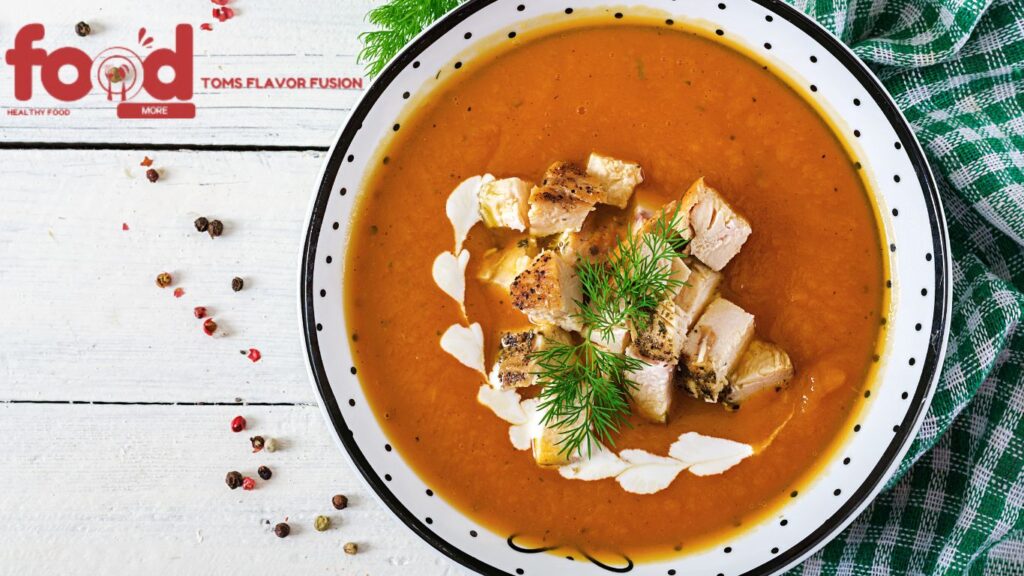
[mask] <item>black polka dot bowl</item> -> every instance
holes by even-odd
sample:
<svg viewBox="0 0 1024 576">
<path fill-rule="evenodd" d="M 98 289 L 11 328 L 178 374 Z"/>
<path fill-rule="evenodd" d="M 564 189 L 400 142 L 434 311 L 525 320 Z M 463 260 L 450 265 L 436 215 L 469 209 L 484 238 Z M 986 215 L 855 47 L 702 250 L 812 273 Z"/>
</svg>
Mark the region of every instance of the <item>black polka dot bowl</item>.
<svg viewBox="0 0 1024 576">
<path fill-rule="evenodd" d="M 950 314 L 950 267 L 948 240 L 939 197 L 925 157 L 908 124 L 875 76 L 845 47 L 814 22 L 782 2 L 771 0 L 670 0 L 620 1 L 611 9 L 599 1 L 469 0 L 412 41 L 372 83 L 337 136 L 313 199 L 304 240 L 300 270 L 300 311 L 309 369 L 325 417 L 341 448 L 383 504 L 408 528 L 453 561 L 482 574 L 589 575 L 610 573 L 703 575 L 776 574 L 796 565 L 832 539 L 872 501 L 895 471 L 918 430 L 933 393 L 945 350 Z M 769 68 L 811 102 L 849 145 L 855 165 L 869 184 L 887 249 L 885 286 L 890 304 L 882 323 L 883 346 L 874 358 L 876 375 L 852 414 L 848 429 L 810 483 L 793 487 L 786 501 L 773 515 L 752 523 L 719 545 L 693 550 L 683 548 L 656 561 L 591 559 L 586 552 L 562 547 L 549 550 L 526 547 L 513 534 L 494 533 L 450 505 L 410 469 L 384 432 L 364 396 L 349 345 L 353 337 L 346 325 L 342 292 L 346 246 L 352 210 L 365 177 L 378 166 L 380 148 L 401 131 L 404 117 L 452 75 L 469 74 L 487 64 L 485 47 L 511 48 L 547 32 L 546 27 L 598 21 L 610 26 L 645 24 L 685 29 L 739 49 Z"/>
</svg>

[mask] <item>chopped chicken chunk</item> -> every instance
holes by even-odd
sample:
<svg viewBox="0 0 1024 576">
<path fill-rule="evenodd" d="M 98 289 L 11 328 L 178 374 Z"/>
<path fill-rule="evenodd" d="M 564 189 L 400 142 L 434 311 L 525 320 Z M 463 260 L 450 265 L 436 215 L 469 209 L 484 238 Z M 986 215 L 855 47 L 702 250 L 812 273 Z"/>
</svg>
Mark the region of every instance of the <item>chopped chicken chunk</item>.
<svg viewBox="0 0 1024 576">
<path fill-rule="evenodd" d="M 478 199 L 481 217 L 488 228 L 506 227 L 517 231 L 524 231 L 528 226 L 528 200 L 532 184 L 521 179 L 513 177 L 488 182 L 481 186 L 478 192 Z"/>
<path fill-rule="evenodd" d="M 536 240 L 524 238 L 515 243 L 502 249 L 494 248 L 490 249 L 484 253 L 481 266 L 477 274 L 477 278 L 486 282 L 491 282 L 508 290 L 515 277 L 525 270 L 536 256 L 538 252 Z"/>
<path fill-rule="evenodd" d="M 645 366 L 636 371 L 627 371 L 625 377 L 637 385 L 631 394 L 631 399 L 638 413 L 643 417 L 655 423 L 665 423 L 672 404 L 672 388 L 674 368 L 674 363 L 662 362 L 646 357 L 638 353 L 634 345 L 626 349 L 626 356 L 645 362 Z"/>
<path fill-rule="evenodd" d="M 535 186 L 530 193 L 528 216 L 531 234 L 535 236 L 546 236 L 568 230 L 580 231 L 588 214 L 594 209 L 596 203 L 603 202 L 608 196 L 603 187 L 593 179 L 587 176 L 582 168 L 567 162 L 556 162 L 549 167 L 540 186 Z"/>
<path fill-rule="evenodd" d="M 626 207 L 636 187 L 644 181 L 642 169 L 639 164 L 592 153 L 589 157 L 587 165 L 587 174 L 603 185 L 607 193 L 607 199 L 603 202 L 622 209 Z"/>
<path fill-rule="evenodd" d="M 666 298 L 653 310 L 642 328 L 635 325 L 631 326 L 632 346 L 641 356 L 662 362 L 674 364 L 678 361 L 686 336 L 685 318 L 681 311 L 672 298 Z"/>
<path fill-rule="evenodd" d="M 513 280 L 510 290 L 513 306 L 525 313 L 533 324 L 555 324 L 569 331 L 579 331 L 582 326 L 577 317 L 578 303 L 583 297 L 580 281 L 573 267 L 556 253 L 550 250 L 543 250 L 531 263 L 527 268 Z"/>
<path fill-rule="evenodd" d="M 549 327 L 542 329 L 530 329 L 518 331 L 508 331 L 501 334 L 500 345 L 497 359 L 489 375 L 489 382 L 495 389 L 503 389 L 529 387 L 536 384 L 536 375 L 538 368 L 529 355 L 544 349 L 549 341 L 570 342 L 570 336 L 558 327 Z"/>
<path fill-rule="evenodd" d="M 719 402 L 719 396 L 728 383 L 727 378 L 746 349 L 754 334 L 754 317 L 735 304 L 719 296 L 708 306 L 686 339 L 683 350 L 687 372 L 683 382 L 686 389 L 695 397 L 711 402 Z"/>
<path fill-rule="evenodd" d="M 751 225 L 732 208 L 718 192 L 705 184 L 702 178 L 697 180 L 683 196 L 681 204 L 686 213 L 692 233 L 689 249 L 690 253 L 716 272 L 720 271 L 736 256 L 751 233 Z"/>
<path fill-rule="evenodd" d="M 532 450 L 536 463 L 542 467 L 556 467 L 569 464 L 571 460 L 570 455 L 562 451 L 561 441 L 564 435 L 558 428 L 551 426 L 546 426 L 537 422 L 532 440 Z"/>
<path fill-rule="evenodd" d="M 612 329 L 610 337 L 597 331 L 591 332 L 589 338 L 593 342 L 599 347 L 614 353 L 621 354 L 630 342 L 630 330 L 624 326 L 617 326 Z"/>
<path fill-rule="evenodd" d="M 721 273 L 712 270 L 699 262 L 691 260 L 689 269 L 690 273 L 686 279 L 687 285 L 682 287 L 675 300 L 684 319 L 683 325 L 684 331 L 688 332 L 707 305 L 713 298 L 723 277 Z"/>
<path fill-rule="evenodd" d="M 730 390 L 725 400 L 727 404 L 736 406 L 759 391 L 784 385 L 794 374 L 793 366 L 787 353 L 776 345 L 763 341 L 754 339 L 739 360 L 730 378 Z"/>
</svg>

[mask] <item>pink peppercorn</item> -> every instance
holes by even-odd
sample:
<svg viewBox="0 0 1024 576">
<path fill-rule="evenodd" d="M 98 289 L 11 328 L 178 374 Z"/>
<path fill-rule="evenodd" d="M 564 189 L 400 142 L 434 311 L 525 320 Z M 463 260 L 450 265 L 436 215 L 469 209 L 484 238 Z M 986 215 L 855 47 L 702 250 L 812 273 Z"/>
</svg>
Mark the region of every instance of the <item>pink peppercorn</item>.
<svg viewBox="0 0 1024 576">
<path fill-rule="evenodd" d="M 236 433 L 243 431 L 246 427 L 246 421 L 244 417 L 239 415 L 232 419 L 231 424 L 231 430 Z"/>
</svg>

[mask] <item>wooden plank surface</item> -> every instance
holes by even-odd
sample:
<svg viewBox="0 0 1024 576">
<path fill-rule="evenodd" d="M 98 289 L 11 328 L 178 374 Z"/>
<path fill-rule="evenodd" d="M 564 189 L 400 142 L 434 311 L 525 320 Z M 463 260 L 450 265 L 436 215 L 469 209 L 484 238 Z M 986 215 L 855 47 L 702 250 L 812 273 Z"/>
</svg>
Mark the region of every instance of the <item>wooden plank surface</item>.
<svg viewBox="0 0 1024 576">
<path fill-rule="evenodd" d="M 194 27 L 194 99 L 196 118 L 189 120 L 129 120 L 116 118 L 115 103 L 107 101 L 107 93 L 97 89 L 79 102 L 62 102 L 46 95 L 37 78 L 32 99 L 23 103 L 13 96 L 13 67 L 0 63 L 0 142 L 51 142 L 267 145 L 309 147 L 328 147 L 348 111 L 369 84 L 355 58 L 359 49 L 358 34 L 367 29 L 364 14 L 381 0 L 278 0 L 272 3 L 236 1 L 231 4 L 237 16 L 221 24 L 211 17 L 211 2 L 150 2 L 139 0 L 112 0 L 68 3 L 60 0 L 38 0 L 31 2 L 6 2 L 0 12 L 0 41 L 4 50 L 13 47 L 13 36 L 24 24 L 43 23 L 47 36 L 36 45 L 51 52 L 66 45 L 79 48 L 94 57 L 113 45 L 131 48 L 144 57 L 150 49 L 138 45 L 138 29 L 145 27 L 156 48 L 173 46 L 174 26 L 187 23 Z M 362 79 L 363 90 L 213 88 L 213 78 L 263 79 L 327 77 Z M 10 116 L 8 109 L 59 107 L 69 109 L 69 116 Z M 83 39 L 73 33 L 77 21 L 88 21 L 94 32 Z M 213 31 L 200 30 L 202 23 L 211 23 Z M 140 95 L 132 101 L 153 101 Z"/>
<path fill-rule="evenodd" d="M 189 152 L 0 150 L 0 303 L 0 400 L 49 400 L 179 402 L 316 402 L 305 372 L 297 313 L 297 269 L 303 221 L 324 153 L 315 152 Z M 225 234 L 216 240 L 195 230 L 192 220 L 201 215 L 223 219 Z M 217 337 L 206 337 L 192 311 L 196 305 L 205 305 L 221 327 Z M 148 154 L 164 176 L 156 183 L 147 182 L 139 162 Z M 164 270 L 176 279 L 172 288 L 158 289 L 154 278 Z M 258 347 L 264 357 L 255 365 L 238 351 Z M 244 278 L 245 290 L 234 294 L 230 282 L 235 275 Z M 185 296 L 174 298 L 173 287 L 183 287 Z"/>
<path fill-rule="evenodd" d="M 332 442 L 316 407 L 130 406 L 0 404 L 0 437 L 5 438 L 0 531 L 0 574 L 94 575 L 99 574 L 369 574 L 380 576 L 407 574 L 465 574 L 395 521 L 358 480 Z M 250 492 L 228 489 L 223 478 L 232 468 L 253 476 L 261 463 L 270 466 L 275 475 Z M 280 438 L 283 447 L 275 453 L 251 454 L 248 441 L 249 432 Z M 249 430 L 236 435 L 229 430 L 230 419 L 241 411 L 249 420 Z M 287 539 L 278 539 L 270 530 L 287 516 L 293 531 Z M 340 512 L 333 509 L 330 499 L 335 492 L 350 496 L 350 508 Z M 331 516 L 332 528 L 320 534 L 311 527 L 318 514 Z M 349 540 L 361 545 L 357 556 L 344 555 L 342 547 Z"/>
</svg>

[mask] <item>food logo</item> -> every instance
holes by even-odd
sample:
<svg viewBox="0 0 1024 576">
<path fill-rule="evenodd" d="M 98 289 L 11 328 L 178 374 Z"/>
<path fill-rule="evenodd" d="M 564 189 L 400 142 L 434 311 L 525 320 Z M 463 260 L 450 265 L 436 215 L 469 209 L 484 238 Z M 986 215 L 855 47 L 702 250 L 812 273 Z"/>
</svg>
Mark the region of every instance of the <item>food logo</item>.
<svg viewBox="0 0 1024 576">
<path fill-rule="evenodd" d="M 35 44 L 45 37 L 44 25 L 36 23 L 24 26 L 15 37 L 13 48 L 6 51 L 5 60 L 14 70 L 14 95 L 18 101 L 30 101 L 34 92 L 34 70 L 38 68 L 42 89 L 52 97 L 65 102 L 80 100 L 98 88 L 109 102 L 117 102 L 117 113 L 119 118 L 195 118 L 195 106 L 190 101 L 193 95 L 193 28 L 188 24 L 179 24 L 175 30 L 175 44 L 173 48 L 151 49 L 153 40 L 142 27 L 138 33 L 138 46 L 150 51 L 141 57 L 136 50 L 121 46 L 107 48 L 94 57 L 75 47 L 62 47 L 50 52 Z M 143 92 L 156 102 L 129 102 Z M 73 74 L 65 71 L 73 68 Z"/>
</svg>

